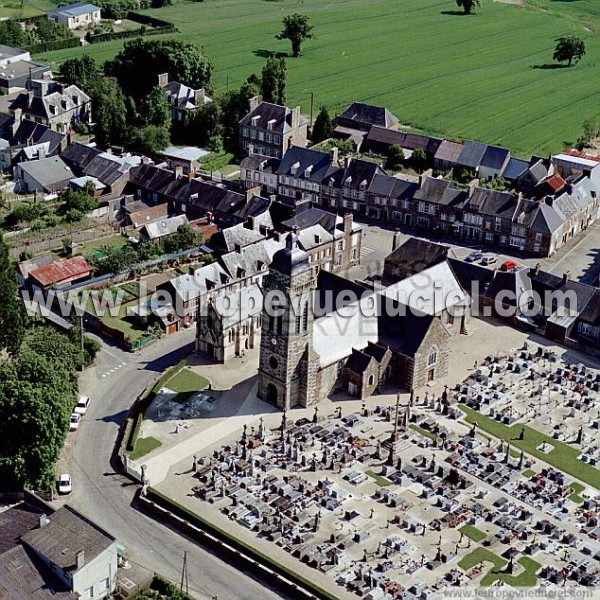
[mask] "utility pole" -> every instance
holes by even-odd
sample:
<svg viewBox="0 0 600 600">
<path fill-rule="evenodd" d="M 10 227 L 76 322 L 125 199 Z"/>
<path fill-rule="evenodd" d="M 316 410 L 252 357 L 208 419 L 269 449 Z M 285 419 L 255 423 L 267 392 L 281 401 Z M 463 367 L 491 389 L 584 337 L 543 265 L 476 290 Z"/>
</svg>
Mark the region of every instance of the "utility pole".
<svg viewBox="0 0 600 600">
<path fill-rule="evenodd" d="M 184 555 L 182 568 L 180 588 L 180 591 L 184 591 L 184 581 L 185 583 L 185 593 L 188 594 L 188 583 L 187 560 L 187 551 L 184 551 Z"/>
<path fill-rule="evenodd" d="M 314 92 L 311 92 L 310 97 L 310 127 L 312 131 L 313 124 L 314 104 Z"/>
</svg>

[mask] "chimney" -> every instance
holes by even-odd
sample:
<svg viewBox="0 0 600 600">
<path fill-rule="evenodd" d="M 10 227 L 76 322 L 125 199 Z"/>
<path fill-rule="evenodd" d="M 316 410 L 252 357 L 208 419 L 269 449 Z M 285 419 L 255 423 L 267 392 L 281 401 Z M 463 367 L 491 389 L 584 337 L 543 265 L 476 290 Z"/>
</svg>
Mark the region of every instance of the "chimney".
<svg viewBox="0 0 600 600">
<path fill-rule="evenodd" d="M 248 156 L 253 156 L 254 154 L 254 145 L 252 144 L 248 144 L 247 150 Z"/>
<path fill-rule="evenodd" d="M 169 74 L 167 73 L 162 73 L 158 75 L 158 86 L 163 87 L 165 87 L 169 82 Z"/>
<path fill-rule="evenodd" d="M 419 187 L 422 187 L 427 178 L 433 176 L 433 169 L 429 168 L 431 169 L 427 169 L 424 171 L 419 176 Z"/>
<path fill-rule="evenodd" d="M 35 94 L 33 90 L 29 90 L 26 92 L 28 97 L 27 100 L 27 107 L 30 108 Z"/>
<path fill-rule="evenodd" d="M 392 252 L 396 250 L 400 245 L 401 235 L 401 231 L 397 229 L 394 233 L 393 237 L 392 248 Z"/>
<path fill-rule="evenodd" d="M 552 196 L 548 195 L 544 198 L 545 205 L 546 204 L 551 207 L 553 204 L 554 199 Z"/>
<path fill-rule="evenodd" d="M 539 273 L 541 268 L 541 263 L 539 262 L 537 262 L 534 269 L 534 275 L 536 275 L 536 277 Z"/>
<path fill-rule="evenodd" d="M 352 159 L 350 156 L 345 156 L 344 159 L 344 168 L 347 169 L 348 169 L 351 163 Z"/>
<path fill-rule="evenodd" d="M 332 147 L 330 152 L 332 159 L 332 163 L 336 166 L 337 166 L 339 158 L 339 151 L 338 147 L 334 146 L 335 147 Z"/>
<path fill-rule="evenodd" d="M 566 284 L 568 280 L 570 275 L 570 271 L 568 270 L 564 272 L 562 278 L 562 283 L 565 284 Z"/>
<path fill-rule="evenodd" d="M 39 518 L 39 528 L 42 528 L 50 522 L 50 521 L 47 516 L 48 515 L 42 514 Z"/>
<path fill-rule="evenodd" d="M 249 111 L 251 112 L 255 110 L 259 106 L 261 101 L 259 96 L 255 96 L 249 99 Z"/>
<path fill-rule="evenodd" d="M 343 217 L 343 230 L 344 234 L 350 234 L 352 230 L 353 222 L 353 214 L 351 213 L 345 213 Z"/>
<path fill-rule="evenodd" d="M 292 147 L 293 143 L 293 136 L 289 136 L 287 144 L 287 150 L 288 150 Z"/>
<path fill-rule="evenodd" d="M 237 243 L 235 243 L 234 246 L 234 251 L 239 254 L 241 254 L 242 250 L 242 248 L 241 244 Z"/>
<path fill-rule="evenodd" d="M 295 235 L 298 236 L 300 232 L 300 229 L 298 225 L 294 225 L 293 230 L 292 230 Z"/>
<path fill-rule="evenodd" d="M 267 198 L 272 202 L 276 202 L 277 198 L 276 194 L 272 194 Z"/>
<path fill-rule="evenodd" d="M 83 550 L 81 550 L 76 553 L 76 569 L 79 570 L 85 565 L 85 554 Z"/>
<path fill-rule="evenodd" d="M 478 185 L 479 181 L 478 179 L 475 179 L 468 183 L 468 197 L 470 198 L 473 196 L 475 189 Z"/>
<path fill-rule="evenodd" d="M 494 268 L 493 271 L 492 275 L 492 279 L 494 279 L 496 277 L 497 273 L 497 268 Z"/>
<path fill-rule="evenodd" d="M 250 216 L 247 221 L 247 228 L 251 230 L 255 230 L 256 228 L 256 220 L 254 216 Z"/>
<path fill-rule="evenodd" d="M 22 109 L 20 108 L 16 108 L 13 112 L 14 117 L 14 121 L 12 127 L 12 131 L 13 135 L 15 135 L 17 130 L 19 127 L 22 121 Z"/>
<path fill-rule="evenodd" d="M 291 111 L 291 126 L 292 128 L 296 128 L 300 126 L 300 106 L 295 106 Z"/>
<path fill-rule="evenodd" d="M 187 175 L 188 179 L 188 181 L 192 181 L 196 179 L 196 175 L 194 171 L 192 170 L 190 170 Z"/>
</svg>

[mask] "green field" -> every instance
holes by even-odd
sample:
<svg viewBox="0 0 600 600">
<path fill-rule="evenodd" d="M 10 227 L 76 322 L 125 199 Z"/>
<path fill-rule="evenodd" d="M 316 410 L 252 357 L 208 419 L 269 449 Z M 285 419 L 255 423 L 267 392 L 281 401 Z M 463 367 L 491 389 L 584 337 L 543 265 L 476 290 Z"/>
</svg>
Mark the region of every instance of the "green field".
<svg viewBox="0 0 600 600">
<path fill-rule="evenodd" d="M 192 394 L 204 389 L 208 386 L 209 382 L 206 378 L 186 368 L 181 370 L 164 384 L 168 388 L 181 394 L 188 395 Z"/>
<path fill-rule="evenodd" d="M 507 145 L 518 155 L 556 152 L 580 135 L 582 120 L 597 113 L 597 72 L 600 55 L 600 4 L 595 0 L 526 0 L 526 7 L 485 0 L 476 15 L 467 17 L 456 14 L 455 0 L 369 0 L 334 0 L 326 3 L 319 0 L 280 0 L 208 0 L 198 3 L 181 3 L 148 13 L 172 21 L 182 32 L 174 37 L 201 45 L 215 65 L 214 82 L 217 93 L 241 84 L 252 73 L 259 73 L 269 52 L 289 52 L 288 42 L 275 40 L 283 16 L 298 11 L 311 15 L 317 39 L 306 41 L 301 58 L 288 60 L 288 104 L 300 103 L 304 112 L 308 114 L 310 93 L 315 92 L 315 105 L 327 104 L 333 114 L 355 99 L 387 106 L 403 122 L 435 134 L 456 138 L 471 138 Z M 588 55 L 572 69 L 536 69 L 532 66 L 550 63 L 556 36 L 575 31 L 586 40 Z M 114 56 L 124 42 L 114 41 L 83 48 L 61 50 L 35 56 L 55 67 L 66 57 L 91 52 L 101 62 Z"/>
<path fill-rule="evenodd" d="M 0 17 L 21 18 L 25 18 L 38 15 L 46 12 L 56 7 L 58 3 L 51 0 L 22 0 L 0 0 Z"/>
<path fill-rule="evenodd" d="M 148 437 L 146 438 L 137 438 L 134 449 L 129 455 L 129 458 L 133 460 L 137 460 L 142 457 L 159 447 L 163 444 L 159 440 L 153 437 Z"/>
<path fill-rule="evenodd" d="M 476 527 L 468 524 L 466 524 L 458 529 L 468 537 L 474 541 L 478 543 L 485 539 L 487 537 L 486 533 L 485 533 Z"/>
<path fill-rule="evenodd" d="M 493 567 L 490 570 L 481 580 L 481 587 L 489 587 L 495 580 L 500 580 L 509 585 L 516 588 L 527 587 L 532 587 L 536 585 L 537 581 L 535 574 L 541 567 L 540 563 L 524 556 L 516 560 L 524 570 L 516 576 L 503 572 L 507 564 L 507 561 L 488 550 L 480 547 L 476 549 L 459 561 L 458 566 L 467 571 L 482 562 L 492 563 Z M 514 570 L 517 571 L 518 567 L 515 566 Z"/>
</svg>

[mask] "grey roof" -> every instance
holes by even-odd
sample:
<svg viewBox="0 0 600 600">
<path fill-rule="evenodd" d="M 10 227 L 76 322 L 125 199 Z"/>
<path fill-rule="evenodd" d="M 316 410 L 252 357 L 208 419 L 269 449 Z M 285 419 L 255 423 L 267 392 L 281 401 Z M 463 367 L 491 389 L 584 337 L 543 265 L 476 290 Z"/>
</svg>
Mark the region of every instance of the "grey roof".
<svg viewBox="0 0 600 600">
<path fill-rule="evenodd" d="M 40 517 L 45 514 L 40 508 L 23 502 L 0 511 L 0 554 L 18 545 L 20 539 L 24 534 L 38 526 Z"/>
<path fill-rule="evenodd" d="M 188 222 L 186 215 L 179 215 L 173 217 L 148 223 L 143 226 L 139 232 L 144 234 L 151 240 L 159 239 L 162 237 L 176 233 L 179 227 L 187 224 Z"/>
<path fill-rule="evenodd" d="M 17 546 L 0 555 L 0 597 L 4 600 L 43 600 L 47 599 L 60 600 L 74 600 L 79 598 L 79 594 L 69 591 L 63 582 L 59 580 L 43 562 L 32 552 L 21 546 Z"/>
<path fill-rule="evenodd" d="M 309 262 L 308 254 L 300 248 L 298 237 L 293 233 L 289 233 L 286 238 L 285 243 L 285 247 L 277 251 L 274 255 L 270 265 L 270 269 L 289 276 L 298 274 L 311 268 Z"/>
<path fill-rule="evenodd" d="M 23 113 L 35 115 L 50 119 L 56 116 L 70 111 L 85 104 L 90 102 L 90 97 L 75 85 L 71 85 L 64 88 L 59 85 L 57 90 L 42 97 L 34 95 L 32 98 L 28 92 L 23 92 L 17 96 L 10 106 L 10 110 L 21 109 Z"/>
<path fill-rule="evenodd" d="M 246 227 L 244 223 L 240 223 L 217 232 L 211 238 L 211 245 L 220 250 L 226 252 L 232 252 L 237 246 L 242 247 L 258 242 L 266 237 L 265 233 L 261 233 L 258 229 L 253 229 Z"/>
<path fill-rule="evenodd" d="M 40 555 L 46 558 L 64 571 L 74 571 L 76 567 L 76 554 L 80 551 L 84 551 L 86 563 L 90 562 L 110 547 L 116 540 L 112 536 L 68 505 L 64 505 L 49 517 L 49 522 L 43 526 L 29 532 L 23 536 L 22 541 Z"/>
<path fill-rule="evenodd" d="M 103 152 L 92 159 L 83 170 L 85 174 L 96 178 L 106 185 L 112 186 L 120 179 L 128 176 L 129 171 L 133 168 L 135 160 L 121 158 L 109 153 Z"/>
<path fill-rule="evenodd" d="M 278 133 L 286 133 L 291 127 L 291 121 L 292 111 L 287 107 L 263 101 L 254 109 L 241 119 L 240 125 L 245 126 L 250 125 L 256 116 L 254 127 L 261 128 L 267 130 L 269 121 L 272 123 L 271 130 Z"/>
<path fill-rule="evenodd" d="M 230 252 L 220 257 L 219 261 L 230 275 L 234 279 L 240 276 L 240 272 L 243 271 L 248 275 L 262 271 L 271 263 L 276 252 L 285 247 L 283 242 L 273 239 L 266 239 L 242 248 L 240 252 Z"/>
<path fill-rule="evenodd" d="M 497 170 L 501 170 L 510 155 L 510 150 L 496 146 L 488 146 L 481 160 L 481 166 Z"/>
<path fill-rule="evenodd" d="M 322 226 L 326 230 L 332 232 L 336 227 L 336 225 L 340 219 L 336 214 L 315 207 L 311 207 L 301 212 L 296 214 L 291 218 L 281 223 L 283 228 L 290 231 L 296 227 L 303 229 L 318 224 Z"/>
<path fill-rule="evenodd" d="M 98 155 L 103 152 L 97 148 L 84 144 L 78 142 L 74 142 L 67 147 L 61 154 L 61 158 L 78 174 L 82 174 L 87 165 Z"/>
<path fill-rule="evenodd" d="M 50 192 L 55 186 L 59 187 L 69 181 L 73 176 L 72 171 L 60 157 L 50 157 L 34 161 L 19 163 L 19 167 L 43 187 L 43 188 Z"/>
<path fill-rule="evenodd" d="M 0 43 L 0 59 L 4 59 L 16 56 L 18 56 L 27 52 L 26 50 L 8 46 Z"/>
<path fill-rule="evenodd" d="M 48 142 L 48 153 L 53 154 L 65 137 L 64 134 L 54 131 L 45 125 L 36 123 L 30 120 L 22 120 L 11 139 L 12 145 L 18 144 L 26 146 L 41 143 Z"/>
<path fill-rule="evenodd" d="M 344 170 L 342 178 L 344 187 L 356 189 L 367 189 L 370 185 L 374 177 L 378 174 L 386 174 L 377 163 L 363 159 L 352 159 Z"/>
<path fill-rule="evenodd" d="M 186 274 L 172 279 L 158 287 L 163 288 L 172 289 L 175 293 L 183 302 L 187 302 L 204 294 L 211 290 L 226 284 L 227 280 L 230 276 L 224 268 L 218 261 L 194 270 L 194 274 Z"/>
<path fill-rule="evenodd" d="M 212 308 L 216 314 L 220 316 L 223 328 L 227 328 L 242 322 L 251 317 L 259 315 L 262 311 L 263 305 L 263 297 L 261 289 L 255 284 L 226 295 L 217 297 L 212 304 Z"/>
<path fill-rule="evenodd" d="M 423 200 L 450 207 L 462 207 L 468 199 L 467 192 L 458 188 L 451 182 L 447 180 L 427 177 L 422 186 L 415 192 L 414 196 L 415 200 Z"/>
<path fill-rule="evenodd" d="M 506 179 L 512 181 L 517 179 L 527 171 L 529 165 L 528 161 L 519 158 L 511 157 L 502 175 Z"/>
<path fill-rule="evenodd" d="M 456 163 L 462 152 L 464 148 L 463 144 L 447 140 L 443 140 L 439 146 L 435 154 L 434 158 L 437 160 L 446 162 L 451 163 Z"/>
<path fill-rule="evenodd" d="M 321 183 L 334 163 L 331 154 L 317 151 L 296 146 L 292 146 L 285 154 L 277 170 L 277 174 L 286 176 L 302 178 L 314 182 Z"/>
<path fill-rule="evenodd" d="M 254 153 L 254 154 L 244 157 L 240 163 L 240 167 L 250 170 L 260 170 L 266 173 L 276 173 L 279 167 L 281 160 L 273 157 L 270 157 Z"/>
<path fill-rule="evenodd" d="M 395 316 L 389 316 L 388 311 L 382 310 L 379 319 L 378 327 L 379 329 L 379 342 L 387 344 L 391 348 L 398 352 L 407 356 L 412 356 L 417 352 L 435 320 L 434 316 L 421 313 L 415 310 L 407 310 L 404 315 L 400 314 Z"/>
<path fill-rule="evenodd" d="M 484 155 L 487 149 L 487 145 L 479 142 L 471 141 L 467 141 L 457 161 L 457 164 L 464 167 L 473 168 L 478 168 L 480 165 Z"/>
<path fill-rule="evenodd" d="M 385 258 L 385 264 L 415 265 L 419 271 L 432 266 L 447 259 L 451 247 L 412 236 L 387 256 Z"/>
<path fill-rule="evenodd" d="M 199 107 L 196 104 L 196 91 L 201 92 L 202 103 L 205 104 L 211 102 L 211 98 L 205 94 L 203 89 L 201 88 L 197 90 L 176 81 L 170 81 L 163 88 L 165 92 L 166 99 L 169 104 L 177 108 L 194 109 Z"/>
<path fill-rule="evenodd" d="M 196 161 L 204 156 L 208 155 L 210 151 L 202 148 L 190 146 L 181 147 L 173 146 L 169 146 L 162 151 L 162 155 L 168 158 L 173 158 L 180 159 L 192 162 Z"/>
<path fill-rule="evenodd" d="M 371 182 L 368 189 L 369 193 L 381 196 L 386 196 L 395 199 L 411 199 L 419 187 L 416 182 L 399 177 L 393 177 L 380 173 L 376 173 Z"/>
<path fill-rule="evenodd" d="M 61 15 L 69 17 L 79 16 L 102 10 L 99 7 L 90 3 L 82 2 L 78 2 L 62 7 L 53 9 L 47 12 L 49 16 L 56 16 Z"/>
<path fill-rule="evenodd" d="M 595 192 L 594 186 L 588 177 L 584 177 L 567 188 L 567 191 L 554 200 L 552 206 L 558 215 L 565 220 L 577 213 L 585 209 L 589 204 L 594 202 L 595 199 L 593 195 Z"/>
<path fill-rule="evenodd" d="M 19 262 L 18 269 L 22 276 L 26 279 L 29 274 L 29 272 L 41 267 L 46 266 L 53 263 L 54 259 L 51 254 L 52 253 L 47 252 L 27 260 Z"/>
<path fill-rule="evenodd" d="M 385 108 L 371 105 L 359 102 L 353 102 L 335 119 L 344 119 L 367 125 L 376 125 L 381 127 L 390 128 L 398 124 L 398 118 Z"/>
<path fill-rule="evenodd" d="M 540 201 L 539 208 L 531 226 L 534 231 L 547 234 L 551 234 L 558 230 L 563 225 L 563 221 L 559 216 L 554 209 L 543 202 Z"/>
</svg>

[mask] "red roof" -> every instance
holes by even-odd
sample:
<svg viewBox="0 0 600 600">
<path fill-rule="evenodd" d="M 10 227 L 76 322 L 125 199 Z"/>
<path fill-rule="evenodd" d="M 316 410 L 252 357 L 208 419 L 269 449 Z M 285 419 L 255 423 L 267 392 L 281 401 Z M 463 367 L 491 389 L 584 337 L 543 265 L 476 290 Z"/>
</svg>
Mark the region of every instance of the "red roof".
<svg viewBox="0 0 600 600">
<path fill-rule="evenodd" d="M 558 191 L 563 188 L 566 182 L 559 174 L 555 174 L 550 177 L 544 182 L 555 191 Z"/>
<path fill-rule="evenodd" d="M 566 149 L 562 151 L 564 154 L 579 158 L 593 161 L 600 162 L 600 156 L 592 155 L 582 152 L 571 149 Z"/>
<path fill-rule="evenodd" d="M 81 255 L 61 261 L 55 261 L 48 265 L 41 267 L 30 272 L 29 276 L 33 278 L 43 287 L 48 287 L 54 284 L 62 284 L 85 277 L 91 273 L 91 267 Z"/>
</svg>

